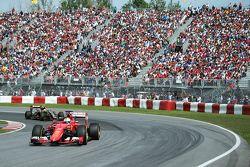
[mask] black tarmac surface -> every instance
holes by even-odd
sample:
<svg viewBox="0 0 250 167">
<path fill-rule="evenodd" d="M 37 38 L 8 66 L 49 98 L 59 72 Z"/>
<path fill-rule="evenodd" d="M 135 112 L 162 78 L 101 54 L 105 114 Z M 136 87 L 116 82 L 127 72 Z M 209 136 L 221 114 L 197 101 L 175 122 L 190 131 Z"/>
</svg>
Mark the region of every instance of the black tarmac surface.
<svg viewBox="0 0 250 167">
<path fill-rule="evenodd" d="M 0 148 L 1 152 L 0 159 L 0 167 L 42 167 L 46 166 L 51 167 L 142 167 L 183 167 L 206 166 L 206 162 L 225 153 L 236 145 L 236 140 L 234 135 L 220 128 L 200 122 L 189 120 L 169 117 L 109 112 L 88 111 L 90 122 L 96 122 L 100 123 L 101 129 L 101 137 L 99 141 L 91 141 L 85 146 L 71 145 L 49 146 L 51 145 L 37 146 L 33 146 L 29 144 L 32 129 L 35 124 L 40 124 L 45 125 L 51 122 L 43 122 L 32 120 L 25 120 L 24 116 L 25 108 L 0 107 L 0 119 L 16 121 L 25 123 L 27 127 L 20 131 L 10 134 L 0 135 Z M 250 153 L 249 146 L 244 140 L 240 140 L 240 146 L 236 150 L 207 166 L 222 167 L 250 167 Z"/>
</svg>

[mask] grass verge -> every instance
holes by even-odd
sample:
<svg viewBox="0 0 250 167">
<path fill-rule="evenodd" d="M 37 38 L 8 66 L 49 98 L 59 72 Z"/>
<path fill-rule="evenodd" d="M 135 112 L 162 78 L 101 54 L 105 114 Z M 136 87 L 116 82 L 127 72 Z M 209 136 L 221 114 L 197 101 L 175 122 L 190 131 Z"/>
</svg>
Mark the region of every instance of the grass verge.
<svg viewBox="0 0 250 167">
<path fill-rule="evenodd" d="M 5 130 L 0 128 L 0 134 L 3 133 L 9 132 L 9 130 Z"/>
<path fill-rule="evenodd" d="M 222 114 L 200 113 L 194 112 L 172 111 L 156 110 L 140 109 L 136 108 L 114 107 L 91 106 L 71 105 L 64 105 L 50 104 L 46 104 L 46 107 L 51 108 L 75 109 L 84 110 L 93 110 L 114 111 L 125 112 L 138 113 L 149 114 L 162 115 L 178 117 L 188 118 L 207 122 L 215 124 L 231 130 L 238 134 L 242 137 L 250 144 L 250 116 L 244 115 L 230 115 Z M 0 106 L 22 107 L 27 107 L 28 110 L 30 105 L 31 104 L 0 104 Z"/>
<path fill-rule="evenodd" d="M 7 124 L 7 122 L 5 121 L 0 120 L 0 124 Z"/>
<path fill-rule="evenodd" d="M 8 132 L 8 130 L 1 129 L 1 125 L 3 126 L 8 123 L 5 121 L 0 120 L 0 134 L 3 133 Z"/>
</svg>

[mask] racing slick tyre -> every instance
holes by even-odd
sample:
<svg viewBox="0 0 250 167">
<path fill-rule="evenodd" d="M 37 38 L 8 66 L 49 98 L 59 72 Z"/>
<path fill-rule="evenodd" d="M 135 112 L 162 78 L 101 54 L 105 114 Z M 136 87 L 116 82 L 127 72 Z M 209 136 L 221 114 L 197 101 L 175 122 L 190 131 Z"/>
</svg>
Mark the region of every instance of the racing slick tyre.
<svg viewBox="0 0 250 167">
<path fill-rule="evenodd" d="M 88 141 L 88 138 L 87 129 L 84 125 L 80 125 L 77 127 L 76 134 L 77 132 L 77 137 L 83 137 L 84 139 L 83 143 L 79 143 L 79 145 L 83 145 L 81 144 L 86 145 L 87 145 Z"/>
<path fill-rule="evenodd" d="M 35 125 L 32 130 L 32 137 L 40 137 L 44 136 L 44 129 L 42 125 Z M 41 143 L 37 143 L 37 140 L 31 140 L 31 144 L 32 143 L 35 145 L 41 145 Z"/>
<path fill-rule="evenodd" d="M 25 118 L 27 119 L 31 119 L 32 115 L 32 112 L 30 111 L 26 111 L 25 114 Z"/>
<path fill-rule="evenodd" d="M 100 138 L 100 127 L 98 123 L 90 123 L 89 130 L 89 135 L 91 138 L 91 139 L 95 140 L 99 140 Z"/>
<path fill-rule="evenodd" d="M 44 135 L 44 129 L 42 125 L 35 125 L 33 128 L 32 133 L 32 137 L 37 136 L 35 137 L 40 137 Z"/>
<path fill-rule="evenodd" d="M 48 113 L 42 112 L 40 114 L 40 121 L 42 121 L 46 120 L 47 114 Z"/>
<path fill-rule="evenodd" d="M 64 113 L 63 112 L 59 112 L 58 115 L 58 119 L 59 121 L 63 121 L 64 117 Z"/>
</svg>

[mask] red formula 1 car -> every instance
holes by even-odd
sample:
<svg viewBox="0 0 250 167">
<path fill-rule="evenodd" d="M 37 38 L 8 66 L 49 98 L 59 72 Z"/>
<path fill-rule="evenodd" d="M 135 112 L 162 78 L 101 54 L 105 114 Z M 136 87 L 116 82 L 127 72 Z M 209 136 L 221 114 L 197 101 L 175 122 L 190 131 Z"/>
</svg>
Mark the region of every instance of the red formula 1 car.
<svg viewBox="0 0 250 167">
<path fill-rule="evenodd" d="M 59 122 L 55 121 L 52 122 L 52 124 L 48 125 L 46 130 L 42 125 L 36 125 L 33 127 L 32 134 L 30 142 L 35 145 L 40 145 L 45 143 L 60 144 L 65 144 L 76 143 L 80 145 L 85 145 L 87 144 L 89 139 L 94 140 L 99 140 L 100 136 L 100 127 L 98 123 L 90 123 L 90 125 L 88 125 L 88 113 L 67 111 L 66 116 L 63 121 Z M 76 120 L 76 118 L 83 118 L 83 123 L 79 123 L 80 120 Z"/>
</svg>

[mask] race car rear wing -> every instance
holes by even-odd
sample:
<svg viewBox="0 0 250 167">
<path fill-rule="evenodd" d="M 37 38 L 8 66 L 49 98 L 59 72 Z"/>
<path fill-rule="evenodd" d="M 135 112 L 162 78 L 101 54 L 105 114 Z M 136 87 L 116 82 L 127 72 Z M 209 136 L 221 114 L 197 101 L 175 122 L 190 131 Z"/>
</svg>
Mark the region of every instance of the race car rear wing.
<svg viewBox="0 0 250 167">
<path fill-rule="evenodd" d="M 88 113 L 84 112 L 68 111 L 65 111 L 67 115 L 70 114 L 71 114 L 72 117 L 77 118 L 87 118 L 88 117 Z"/>
<path fill-rule="evenodd" d="M 72 115 L 72 117 L 79 118 L 85 118 L 89 115 L 87 113 L 83 112 L 73 112 Z"/>
<path fill-rule="evenodd" d="M 46 107 L 39 105 L 41 106 L 37 105 L 31 105 L 30 108 L 44 108 Z"/>
</svg>

